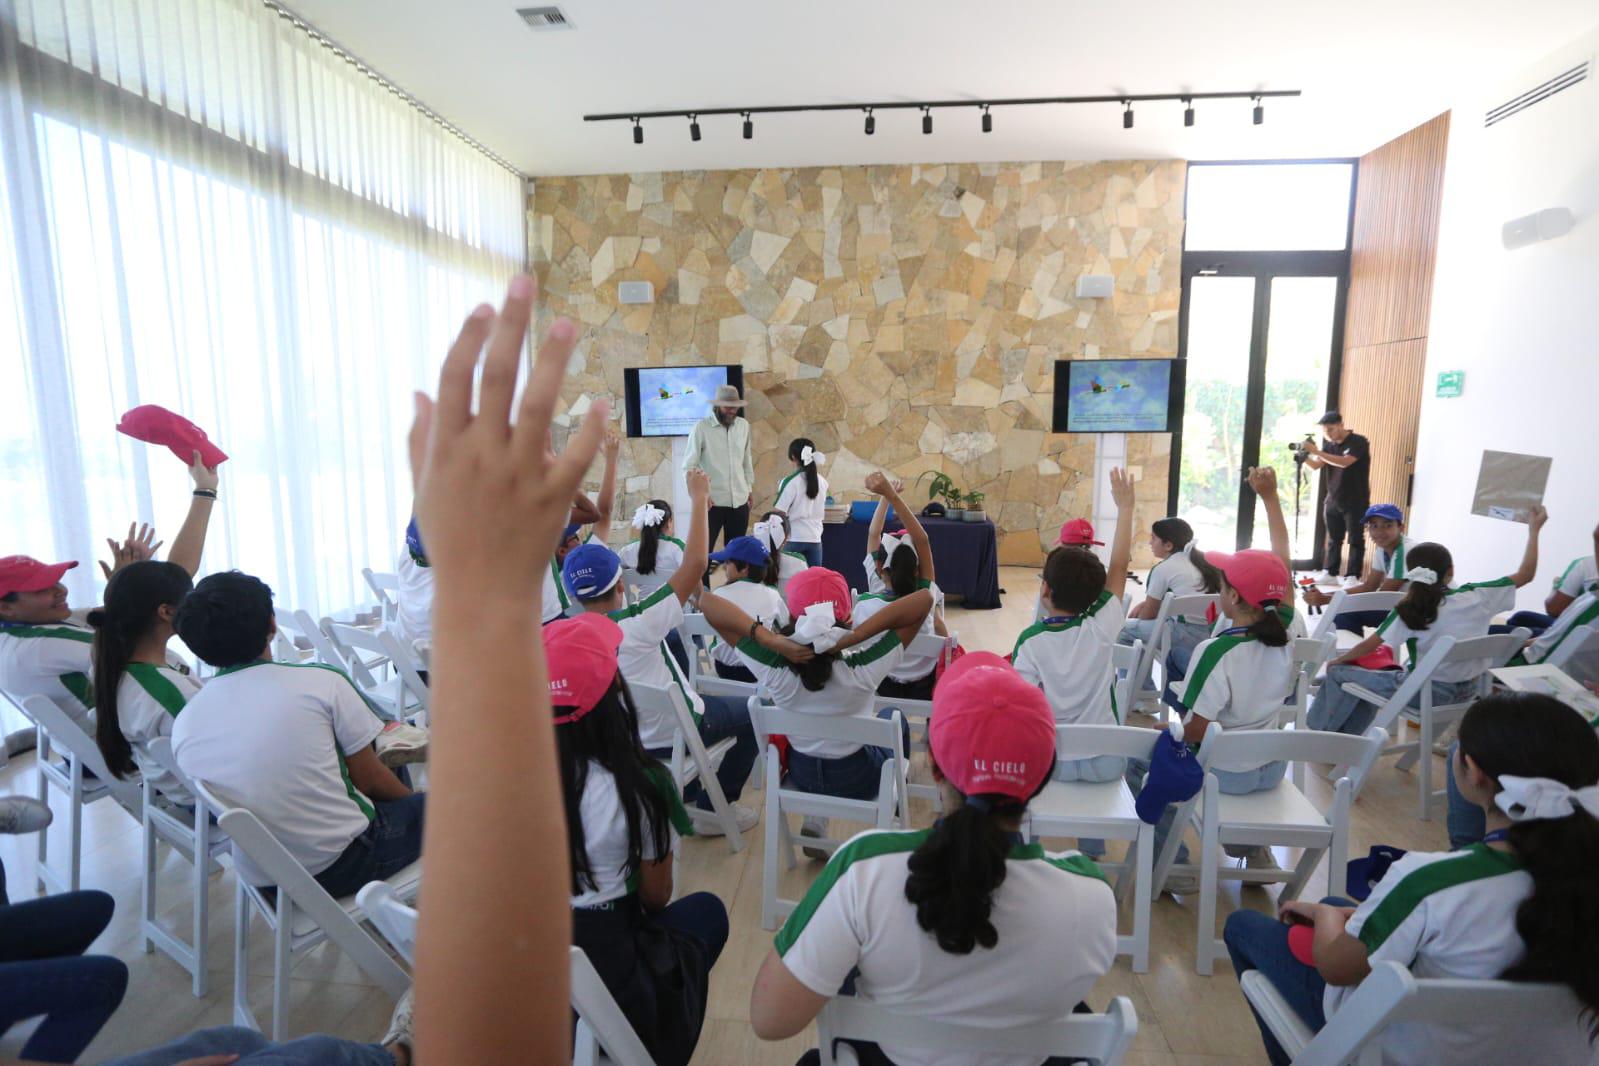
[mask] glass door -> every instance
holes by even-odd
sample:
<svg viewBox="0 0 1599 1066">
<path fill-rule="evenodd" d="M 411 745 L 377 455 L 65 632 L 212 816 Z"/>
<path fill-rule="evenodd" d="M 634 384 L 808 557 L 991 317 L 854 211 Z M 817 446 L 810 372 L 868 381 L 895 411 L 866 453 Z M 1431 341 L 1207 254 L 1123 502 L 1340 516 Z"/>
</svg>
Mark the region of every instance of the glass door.
<svg viewBox="0 0 1599 1066">
<path fill-rule="evenodd" d="M 1257 281 L 1252 277 L 1201 275 L 1190 278 L 1187 296 L 1186 350 L 1188 365 L 1179 455 L 1180 459 L 1176 513 L 1192 525 L 1198 547 L 1233 550 L 1241 514 L 1242 470 L 1246 468 L 1244 451 Z"/>
</svg>

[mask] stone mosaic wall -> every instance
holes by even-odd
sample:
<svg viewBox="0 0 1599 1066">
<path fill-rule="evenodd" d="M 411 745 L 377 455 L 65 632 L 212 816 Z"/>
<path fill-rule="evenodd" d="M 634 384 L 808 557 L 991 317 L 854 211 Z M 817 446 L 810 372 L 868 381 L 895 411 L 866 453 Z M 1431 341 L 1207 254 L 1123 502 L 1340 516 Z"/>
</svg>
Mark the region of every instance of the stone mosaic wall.
<svg viewBox="0 0 1599 1066">
<path fill-rule="evenodd" d="M 999 531 L 1002 562 L 1035 564 L 1065 519 L 1091 513 L 1093 437 L 1049 433 L 1055 359 L 1176 355 L 1184 163 L 1126 162 L 882 166 L 636 174 L 539 179 L 530 201 L 533 257 L 550 313 L 571 315 L 585 327 L 575 366 L 563 394 L 568 417 L 602 394 L 621 404 L 624 366 L 743 363 L 757 462 L 757 506 L 768 505 L 789 465 L 783 455 L 792 436 L 810 436 L 825 454 L 835 497 L 860 498 L 865 474 L 880 466 L 912 480 L 927 469 L 947 470 L 964 489 L 982 491 Z M 634 440 L 624 446 L 621 489 L 626 513 L 649 496 L 672 497 L 669 442 Z M 1140 472 L 1140 528 L 1164 511 L 1170 438 L 1164 434 L 1130 437 L 1130 463 Z M 1115 276 L 1113 298 L 1078 301 L 1075 279 L 1089 272 Z M 651 305 L 620 306 L 616 287 L 629 280 L 652 281 L 657 296 Z"/>
</svg>

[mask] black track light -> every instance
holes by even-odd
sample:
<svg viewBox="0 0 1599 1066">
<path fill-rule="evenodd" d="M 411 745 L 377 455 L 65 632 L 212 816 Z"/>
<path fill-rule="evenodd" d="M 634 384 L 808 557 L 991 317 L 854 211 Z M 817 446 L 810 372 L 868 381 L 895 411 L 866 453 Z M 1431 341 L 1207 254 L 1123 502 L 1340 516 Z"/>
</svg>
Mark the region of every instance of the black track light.
<svg viewBox="0 0 1599 1066">
<path fill-rule="evenodd" d="M 924 135 L 933 133 L 933 120 L 929 108 L 923 107 L 922 110 L 923 114 L 922 121 L 922 131 Z"/>
<path fill-rule="evenodd" d="M 987 104 L 982 107 L 981 129 L 983 133 L 991 133 L 993 126 L 992 117 Z"/>
<path fill-rule="evenodd" d="M 1134 127 L 1134 114 L 1130 101 L 1124 100 L 1123 129 L 1130 129 Z"/>
<path fill-rule="evenodd" d="M 742 135 L 744 140 L 751 140 L 753 137 L 753 125 L 749 112 L 743 112 L 743 118 Z"/>
<path fill-rule="evenodd" d="M 690 131 L 691 141 L 700 142 L 702 135 L 701 128 L 697 120 L 697 115 L 690 115 Z"/>
<path fill-rule="evenodd" d="M 633 141 L 636 144 L 642 144 L 644 139 L 642 126 L 638 119 L 634 118 Z"/>
<path fill-rule="evenodd" d="M 865 108 L 864 133 L 869 136 L 875 134 L 875 117 L 870 108 Z"/>
<path fill-rule="evenodd" d="M 1191 98 L 1184 98 L 1185 109 L 1183 119 L 1183 123 L 1185 127 L 1191 127 L 1194 125 L 1195 113 L 1192 104 Z"/>
<path fill-rule="evenodd" d="M 1253 111 L 1253 124 L 1257 126 L 1263 124 L 1264 118 L 1264 109 L 1259 96 L 1253 97 L 1255 104 Z"/>
</svg>

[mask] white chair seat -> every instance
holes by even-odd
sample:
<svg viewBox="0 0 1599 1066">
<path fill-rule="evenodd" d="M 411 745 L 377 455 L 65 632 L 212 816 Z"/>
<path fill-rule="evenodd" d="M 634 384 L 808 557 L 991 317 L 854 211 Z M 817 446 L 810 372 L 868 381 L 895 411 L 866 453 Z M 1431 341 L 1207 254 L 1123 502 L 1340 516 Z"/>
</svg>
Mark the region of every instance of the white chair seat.
<svg viewBox="0 0 1599 1066">
<path fill-rule="evenodd" d="M 418 860 L 385 881 L 400 899 L 409 900 L 415 899 L 419 892 L 423 864 Z M 291 925 L 292 936 L 297 940 L 318 932 L 320 928 L 315 919 L 302 909 L 296 907 Z M 358 903 L 356 893 L 335 899 L 339 906 L 358 924 L 365 917 Z"/>
<path fill-rule="evenodd" d="M 1135 800 L 1124 780 L 1103 783 L 1051 781 L 1029 805 L 1029 812 L 1036 821 L 1069 817 L 1075 825 L 1102 819 L 1108 822 L 1104 830 L 1110 836 L 1123 830 L 1128 820 L 1137 820 Z"/>
<path fill-rule="evenodd" d="M 1317 827 L 1324 831 L 1329 827 L 1327 817 L 1296 788 L 1285 780 L 1272 790 L 1239 795 L 1220 794 L 1218 809 L 1221 821 L 1228 829 L 1253 827 L 1277 829 L 1289 826 Z"/>
</svg>

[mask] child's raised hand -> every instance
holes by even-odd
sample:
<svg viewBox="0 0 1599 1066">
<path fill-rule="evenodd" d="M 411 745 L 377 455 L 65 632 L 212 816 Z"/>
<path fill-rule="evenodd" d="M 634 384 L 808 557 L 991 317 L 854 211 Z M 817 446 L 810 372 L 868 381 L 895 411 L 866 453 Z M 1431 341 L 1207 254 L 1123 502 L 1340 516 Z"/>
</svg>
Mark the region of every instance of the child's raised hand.
<svg viewBox="0 0 1599 1066">
<path fill-rule="evenodd" d="M 687 491 L 690 499 L 703 506 L 709 500 L 710 490 L 710 479 L 708 473 L 701 469 L 696 468 L 688 472 L 685 477 Z"/>
<path fill-rule="evenodd" d="M 219 480 L 216 468 L 212 467 L 206 467 L 201 460 L 200 452 L 196 450 L 192 452 L 191 461 L 189 465 L 189 472 L 194 483 L 195 489 L 216 490 L 218 486 Z"/>
<path fill-rule="evenodd" d="M 1277 480 L 1274 468 L 1270 467 L 1251 467 L 1248 473 L 1247 481 L 1251 489 L 1258 495 L 1264 498 L 1277 498 Z"/>
<path fill-rule="evenodd" d="M 521 611 L 538 592 L 579 484 L 603 440 L 609 403 L 596 400 L 559 456 L 552 450 L 550 427 L 560 387 L 576 341 L 576 325 L 564 318 L 553 323 L 536 359 L 513 422 L 512 404 L 537 284 L 530 277 L 514 277 L 499 315 L 486 303 L 471 312 L 452 345 L 441 369 L 437 401 L 416 393 L 416 416 L 410 434 L 410 455 L 418 486 L 415 510 L 440 587 L 487 600 L 508 601 Z M 473 383 L 481 366 L 479 409 L 472 410 Z"/>
<path fill-rule="evenodd" d="M 879 496 L 884 496 L 891 490 L 889 482 L 885 475 L 881 472 L 874 472 L 866 476 L 865 487 L 867 491 Z"/>
<path fill-rule="evenodd" d="M 1542 505 L 1536 505 L 1527 512 L 1527 523 L 1530 529 L 1534 531 L 1540 530 L 1546 523 L 1548 519 L 1548 512 Z"/>
<path fill-rule="evenodd" d="M 605 461 L 614 464 L 619 454 L 622 440 L 620 431 L 613 426 L 607 429 L 602 447 Z"/>
<path fill-rule="evenodd" d="M 1130 508 L 1135 504 L 1134 488 L 1135 482 L 1130 472 L 1123 468 L 1112 468 L 1109 474 L 1112 497 L 1118 509 Z"/>
</svg>

